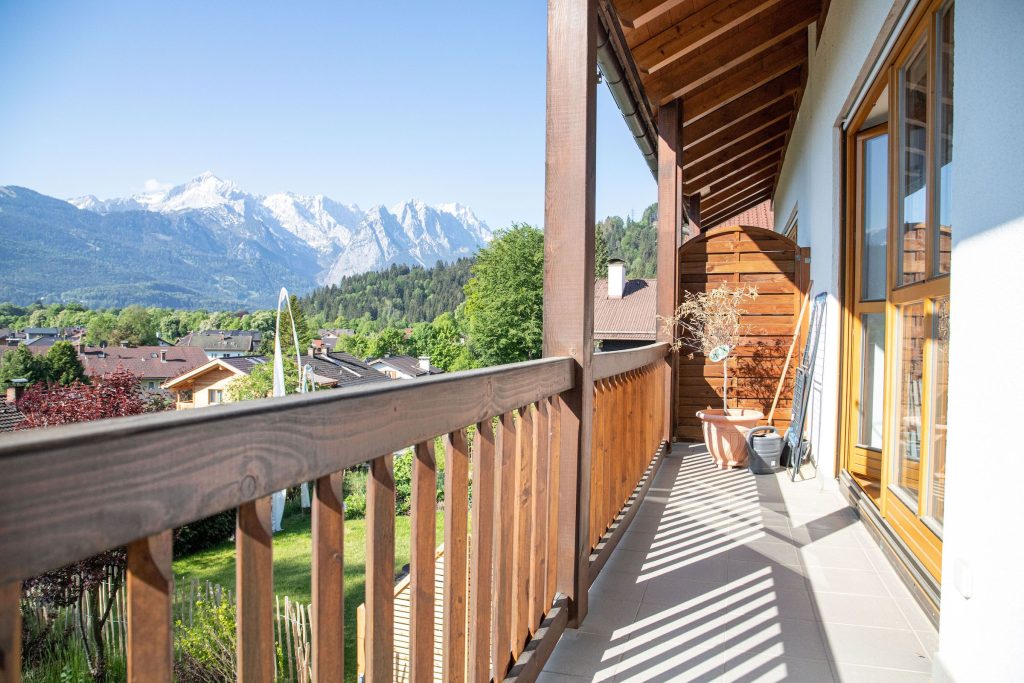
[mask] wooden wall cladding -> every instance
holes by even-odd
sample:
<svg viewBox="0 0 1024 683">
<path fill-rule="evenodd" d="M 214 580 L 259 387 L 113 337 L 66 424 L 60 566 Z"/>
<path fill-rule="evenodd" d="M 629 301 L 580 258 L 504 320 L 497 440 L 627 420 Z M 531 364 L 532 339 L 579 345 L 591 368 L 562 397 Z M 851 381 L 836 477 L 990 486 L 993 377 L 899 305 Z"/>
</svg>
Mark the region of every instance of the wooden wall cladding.
<svg viewBox="0 0 1024 683">
<path fill-rule="evenodd" d="M 679 248 L 679 302 L 683 301 L 686 292 L 708 291 L 724 284 L 738 286 L 750 284 L 758 288 L 758 298 L 744 306 L 743 322 L 750 330 L 745 342 L 735 350 L 729 360 L 729 407 L 754 408 L 768 415 L 808 284 L 810 252 L 779 233 L 760 228 L 733 225 L 715 228 L 688 241 Z M 702 428 L 696 412 L 708 407 L 720 408 L 723 389 L 722 364 L 709 361 L 697 351 L 690 359 L 688 350 L 682 349 L 679 356 L 675 439 L 702 441 Z M 794 372 L 802 347 L 802 330 L 775 413 L 774 425 L 782 432 L 789 426 Z"/>
</svg>

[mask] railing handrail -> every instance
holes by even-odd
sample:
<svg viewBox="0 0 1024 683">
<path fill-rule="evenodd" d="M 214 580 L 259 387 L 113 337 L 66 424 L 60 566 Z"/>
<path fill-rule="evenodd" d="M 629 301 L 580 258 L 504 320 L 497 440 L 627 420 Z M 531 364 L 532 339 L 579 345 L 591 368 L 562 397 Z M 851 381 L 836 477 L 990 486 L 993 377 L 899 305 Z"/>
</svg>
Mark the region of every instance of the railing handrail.
<svg viewBox="0 0 1024 683">
<path fill-rule="evenodd" d="M 663 357 L 669 353 L 670 345 L 666 342 L 658 342 L 632 349 L 598 353 L 594 353 L 592 364 L 594 381 L 608 378 L 643 367 Z"/>
<path fill-rule="evenodd" d="M 199 409 L 91 422 L 15 433 L 0 442 L 0 584 L 21 580 L 105 550 L 170 529 L 438 436 L 571 389 L 574 385 L 573 359 L 557 357 L 476 370 Z"/>
</svg>

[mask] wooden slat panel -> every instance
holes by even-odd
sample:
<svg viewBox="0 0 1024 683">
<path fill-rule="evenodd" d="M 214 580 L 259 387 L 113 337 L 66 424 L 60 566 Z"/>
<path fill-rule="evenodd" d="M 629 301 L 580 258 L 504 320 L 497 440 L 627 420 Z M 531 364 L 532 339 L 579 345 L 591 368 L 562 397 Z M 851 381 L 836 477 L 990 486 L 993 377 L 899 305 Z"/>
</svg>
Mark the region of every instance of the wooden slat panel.
<svg viewBox="0 0 1024 683">
<path fill-rule="evenodd" d="M 558 563 L 562 561 L 558 551 L 559 515 L 565 511 L 560 506 L 560 489 L 561 451 L 562 445 L 560 411 L 560 402 L 556 397 L 548 400 L 549 418 L 549 455 L 550 459 L 548 525 L 547 550 L 547 569 L 545 597 L 545 605 L 551 604 L 557 592 Z"/>
<path fill-rule="evenodd" d="M 534 422 L 533 439 L 534 463 L 532 471 L 532 514 L 534 523 L 532 539 L 530 545 L 531 554 L 530 605 L 529 621 L 532 630 L 538 626 L 544 614 L 550 606 L 550 602 L 545 603 L 545 588 L 548 557 L 547 552 L 548 524 L 548 481 L 550 468 L 549 443 L 548 400 L 543 400 L 537 404 L 537 411 Z"/>
<path fill-rule="evenodd" d="M 515 465 L 516 459 L 514 413 L 506 413 L 501 416 L 498 428 L 496 445 L 498 461 L 497 475 L 495 479 L 496 500 L 494 524 L 496 529 L 493 560 L 494 576 L 492 622 L 492 677 L 499 681 L 504 675 L 511 661 L 512 597 L 512 580 L 514 549 L 514 532 L 508 516 L 514 505 Z"/>
<path fill-rule="evenodd" d="M 469 595 L 472 604 L 470 609 L 469 680 L 475 683 L 484 683 L 491 678 L 490 657 L 491 608 L 493 597 L 491 588 L 494 526 L 495 519 L 495 440 L 492 422 L 488 420 L 477 424 L 473 450 L 473 476 L 471 566 Z"/>
<path fill-rule="evenodd" d="M 366 575 L 365 579 L 366 609 L 366 640 L 369 651 L 366 655 L 367 683 L 390 683 L 393 679 L 394 623 L 394 555 L 395 491 L 392 456 L 388 454 L 372 460 L 367 480 L 366 533 Z"/>
<path fill-rule="evenodd" d="M 799 91 L 802 86 L 800 69 L 793 69 L 771 80 L 757 88 L 733 100 L 706 116 L 694 120 L 684 119 L 684 144 L 687 149 L 692 145 L 700 143 L 708 137 L 742 121 L 745 117 L 752 116 L 767 107 L 781 100 L 793 102 L 793 95 Z"/>
<path fill-rule="evenodd" d="M 732 143 L 701 159 L 688 162 L 684 170 L 688 184 L 694 182 L 708 183 L 701 177 L 746 156 L 766 155 L 782 145 L 781 141 L 789 130 L 789 119 L 782 119 L 768 126 L 754 139 L 741 139 Z M 703 205 L 702 197 L 702 215 L 706 216 L 713 213 Z"/>
<path fill-rule="evenodd" d="M 444 663 L 441 680 L 457 682 L 466 681 L 467 597 L 468 522 L 469 452 L 465 431 L 459 430 L 447 435 L 445 439 L 446 456 L 445 460 L 444 543 L 445 552 L 443 641 Z"/>
<path fill-rule="evenodd" d="M 21 683 L 21 638 L 22 632 L 20 602 L 21 596 L 21 586 L 19 582 L 15 582 L 0 585 L 0 683 Z"/>
<path fill-rule="evenodd" d="M 238 506 L 236 529 L 237 648 L 239 681 L 246 683 L 273 682 L 275 674 L 275 655 L 273 625 L 273 612 L 274 598 L 272 569 L 271 499 L 266 497 Z"/>
<path fill-rule="evenodd" d="M 344 472 L 338 472 L 318 479 L 315 483 L 311 514 L 313 554 L 312 561 L 313 655 L 312 660 L 314 681 L 341 680 L 344 672 L 344 528 L 343 489 Z"/>
<path fill-rule="evenodd" d="M 127 548 L 126 590 L 127 594 L 127 679 L 130 683 L 171 682 L 173 672 L 173 637 L 171 596 L 173 592 L 172 550 L 173 532 L 169 530 L 160 534 L 131 542 Z"/>
<path fill-rule="evenodd" d="M 781 120 L 789 120 L 793 115 L 795 111 L 792 98 L 782 98 L 752 115 L 739 120 L 700 142 L 686 148 L 685 155 L 688 161 L 697 162 L 725 147 L 738 141 L 749 138 L 757 138 L 762 131 Z"/>
<path fill-rule="evenodd" d="M 437 480 L 433 440 L 416 444 L 412 470 L 411 519 L 412 534 L 411 545 L 410 583 L 412 619 L 411 630 L 411 680 L 420 681 L 433 680 L 435 578 L 434 569 L 436 546 L 436 521 L 435 517 Z"/>
<path fill-rule="evenodd" d="M 574 385 L 573 362 L 559 357 L 521 364 L 279 398 L 225 404 L 214 410 L 176 411 L 12 433 L 0 442 L 0 458 L 4 474 L 0 480 L 0 583 L 20 580 L 148 535 L 152 535 L 366 461 L 383 452 L 391 452 L 559 392 Z"/>
</svg>

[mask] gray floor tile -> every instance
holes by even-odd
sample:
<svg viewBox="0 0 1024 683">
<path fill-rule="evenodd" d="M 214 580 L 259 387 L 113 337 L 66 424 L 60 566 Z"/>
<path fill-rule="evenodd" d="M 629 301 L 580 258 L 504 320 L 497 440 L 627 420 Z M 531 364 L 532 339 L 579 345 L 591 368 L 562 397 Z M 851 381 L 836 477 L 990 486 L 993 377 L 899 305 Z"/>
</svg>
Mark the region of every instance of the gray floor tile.
<svg viewBox="0 0 1024 683">
<path fill-rule="evenodd" d="M 890 598 L 889 593 L 884 583 L 876 571 L 868 570 L 844 569 L 816 566 L 808 566 L 806 571 L 809 584 L 814 593 L 837 593 L 884 598 Z"/>
<path fill-rule="evenodd" d="M 544 667 L 545 671 L 555 673 L 589 677 L 593 680 L 613 680 L 619 656 L 612 653 L 609 636 L 606 636 L 567 629 Z"/>
<path fill-rule="evenodd" d="M 843 663 L 834 663 L 837 679 L 843 683 L 931 683 L 932 679 L 930 673 L 900 670 Z"/>
<path fill-rule="evenodd" d="M 743 658 L 734 661 L 727 659 L 721 681 L 732 683 L 824 683 L 835 680 L 830 663 L 825 660 L 814 660 L 780 656 L 768 653 L 746 654 Z"/>
<path fill-rule="evenodd" d="M 927 672 L 931 670 L 930 660 L 914 631 L 828 623 L 824 623 L 823 627 L 826 637 L 826 644 L 830 650 L 834 661 L 844 664 L 854 664 L 912 671 Z"/>
<path fill-rule="evenodd" d="M 874 567 L 861 548 L 848 547 L 816 546 L 804 546 L 800 550 L 800 555 L 804 563 L 808 566 L 817 566 L 830 568 L 851 569 L 874 571 Z"/>
<path fill-rule="evenodd" d="M 815 600 L 822 621 L 829 623 L 848 624 L 881 628 L 910 629 L 910 625 L 896 605 L 890 600 L 866 600 L 863 596 L 837 593 L 815 593 Z"/>
</svg>

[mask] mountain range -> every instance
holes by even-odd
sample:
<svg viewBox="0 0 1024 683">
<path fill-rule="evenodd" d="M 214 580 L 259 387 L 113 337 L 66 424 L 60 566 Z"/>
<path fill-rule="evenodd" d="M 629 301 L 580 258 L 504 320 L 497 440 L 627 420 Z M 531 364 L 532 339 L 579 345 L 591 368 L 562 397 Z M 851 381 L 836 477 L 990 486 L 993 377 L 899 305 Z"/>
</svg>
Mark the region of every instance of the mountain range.
<svg viewBox="0 0 1024 683">
<path fill-rule="evenodd" d="M 208 172 L 170 189 L 105 200 L 89 195 L 64 201 L 17 186 L 0 187 L 0 301 L 77 301 L 92 307 L 134 304 L 221 309 L 271 307 L 281 285 L 300 294 L 320 284 L 336 283 L 343 276 L 404 264 L 429 266 L 472 254 L 491 239 L 491 230 L 467 207 L 456 203 L 431 206 L 415 200 L 389 208 L 379 205 L 367 210 L 320 195 L 300 195 L 284 192 L 263 196 L 246 192 L 233 183 Z"/>
</svg>

